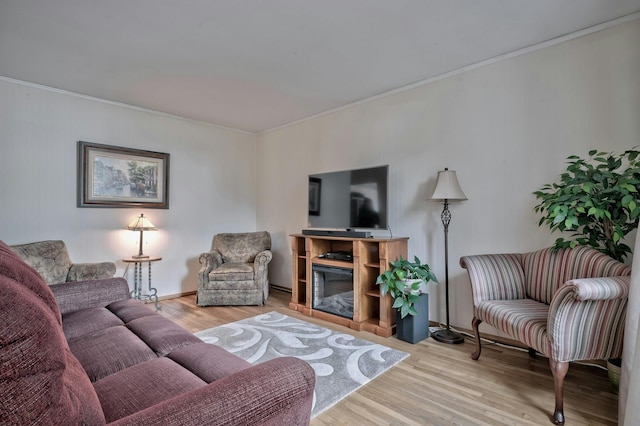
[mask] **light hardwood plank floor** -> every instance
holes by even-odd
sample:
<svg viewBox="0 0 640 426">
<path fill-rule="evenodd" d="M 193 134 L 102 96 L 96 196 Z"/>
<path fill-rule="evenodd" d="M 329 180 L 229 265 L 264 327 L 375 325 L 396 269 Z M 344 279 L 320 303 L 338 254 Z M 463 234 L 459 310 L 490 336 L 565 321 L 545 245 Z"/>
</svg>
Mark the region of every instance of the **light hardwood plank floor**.
<svg viewBox="0 0 640 426">
<path fill-rule="evenodd" d="M 475 344 L 469 337 L 464 344 L 448 345 L 439 343 L 430 338 L 414 345 L 400 341 L 394 337 L 384 338 L 365 332 L 359 332 L 300 314 L 287 308 L 291 294 L 272 290 L 266 306 L 198 307 L 195 303 L 195 295 L 163 300 L 160 313 L 193 332 L 202 330 L 267 312 L 274 311 L 410 353 L 410 357 L 350 395 L 311 421 L 311 426 L 362 425 L 549 425 L 554 403 L 553 380 L 546 357 L 531 359 L 526 352 L 497 345 L 484 344 L 482 354 L 478 362 L 470 359 Z M 597 367 L 572 364 L 565 380 L 565 394 L 564 398 L 566 425 L 617 425 L 617 396 L 611 390 L 606 371 Z"/>
</svg>

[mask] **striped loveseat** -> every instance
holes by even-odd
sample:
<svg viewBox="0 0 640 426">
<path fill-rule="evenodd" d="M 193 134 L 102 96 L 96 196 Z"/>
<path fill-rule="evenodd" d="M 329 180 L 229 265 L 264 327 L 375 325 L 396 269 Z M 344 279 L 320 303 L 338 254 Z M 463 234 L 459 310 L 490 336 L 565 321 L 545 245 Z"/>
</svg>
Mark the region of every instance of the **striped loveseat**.
<svg viewBox="0 0 640 426">
<path fill-rule="evenodd" d="M 590 247 L 580 246 L 573 249 L 554 250 L 550 248 L 523 254 L 496 254 L 465 256 L 460 259 L 461 266 L 468 270 L 473 294 L 474 316 L 472 323 L 476 342 L 476 349 L 472 356 L 475 361 L 479 358 L 481 350 L 479 325 L 484 322 L 496 328 L 511 338 L 548 357 L 555 384 L 555 408 L 553 420 L 557 424 L 564 424 L 563 403 L 563 382 L 571 361 L 615 358 L 621 356 L 629 283 L 630 267 Z"/>
</svg>

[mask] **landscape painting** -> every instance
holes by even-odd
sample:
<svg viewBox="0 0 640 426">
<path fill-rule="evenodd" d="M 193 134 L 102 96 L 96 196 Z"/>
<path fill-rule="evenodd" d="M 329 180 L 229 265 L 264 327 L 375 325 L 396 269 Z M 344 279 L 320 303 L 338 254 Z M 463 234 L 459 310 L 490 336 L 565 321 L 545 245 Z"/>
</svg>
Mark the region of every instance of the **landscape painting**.
<svg viewBox="0 0 640 426">
<path fill-rule="evenodd" d="M 129 207 L 168 208 L 168 194 L 169 154 L 79 141 L 78 145 L 79 197 L 78 203 L 79 207 Z"/>
</svg>

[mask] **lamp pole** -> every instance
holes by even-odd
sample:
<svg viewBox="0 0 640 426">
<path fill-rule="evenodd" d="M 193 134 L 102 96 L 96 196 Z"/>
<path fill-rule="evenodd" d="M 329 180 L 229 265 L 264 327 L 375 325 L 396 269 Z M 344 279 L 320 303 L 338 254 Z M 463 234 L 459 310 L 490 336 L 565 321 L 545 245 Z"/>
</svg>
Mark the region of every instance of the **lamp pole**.
<svg viewBox="0 0 640 426">
<path fill-rule="evenodd" d="M 436 340 L 445 343 L 453 344 L 464 343 L 464 337 L 458 333 L 451 331 L 450 327 L 449 306 L 449 279 L 448 256 L 448 229 L 451 219 L 451 214 L 448 207 L 448 200 L 444 199 L 444 207 L 441 215 L 441 219 L 444 227 L 445 259 L 445 292 L 446 314 L 446 328 L 437 331 L 431 336 Z"/>
</svg>

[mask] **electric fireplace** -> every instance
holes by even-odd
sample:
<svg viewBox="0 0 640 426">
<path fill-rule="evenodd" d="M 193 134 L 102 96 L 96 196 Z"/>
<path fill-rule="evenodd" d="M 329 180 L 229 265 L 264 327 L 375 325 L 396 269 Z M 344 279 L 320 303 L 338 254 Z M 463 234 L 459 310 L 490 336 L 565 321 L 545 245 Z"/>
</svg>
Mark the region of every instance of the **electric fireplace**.
<svg viewBox="0 0 640 426">
<path fill-rule="evenodd" d="M 349 319 L 353 319 L 354 308 L 353 275 L 353 269 L 314 264 L 312 269 L 313 273 L 313 280 L 312 284 L 313 290 L 312 307 L 313 309 L 340 316 Z"/>
</svg>

